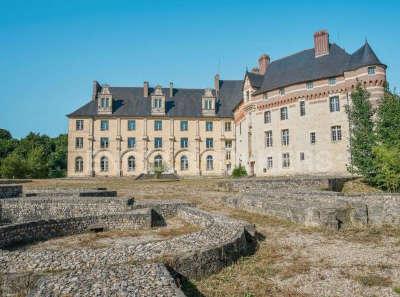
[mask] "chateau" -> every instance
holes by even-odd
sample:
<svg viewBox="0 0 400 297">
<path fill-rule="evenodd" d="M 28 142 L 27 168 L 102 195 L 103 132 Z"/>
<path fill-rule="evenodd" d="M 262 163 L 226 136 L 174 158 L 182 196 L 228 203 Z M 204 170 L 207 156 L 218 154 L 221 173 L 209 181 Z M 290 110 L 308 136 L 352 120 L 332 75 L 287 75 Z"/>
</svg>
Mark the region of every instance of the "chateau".
<svg viewBox="0 0 400 297">
<path fill-rule="evenodd" d="M 175 88 L 172 82 L 169 87 L 151 86 L 147 81 L 140 87 L 114 87 L 94 81 L 91 101 L 69 115 L 68 152 L 68 176 L 132 176 L 152 172 L 158 167 L 182 176 L 199 175 L 229 175 L 235 166 L 245 166 L 249 174 L 259 176 L 301 174 L 346 174 L 350 158 L 349 124 L 345 108 L 351 101 L 350 94 L 359 82 L 371 93 L 371 101 L 374 106 L 382 96 L 386 79 L 386 65 L 382 64 L 367 42 L 353 54 L 349 54 L 336 44 L 329 42 L 329 36 L 326 30 L 314 33 L 314 47 L 272 62 L 269 56 L 264 54 L 258 59 L 258 67 L 246 72 L 242 80 L 222 80 L 217 73 L 212 89 L 191 89 Z"/>
</svg>

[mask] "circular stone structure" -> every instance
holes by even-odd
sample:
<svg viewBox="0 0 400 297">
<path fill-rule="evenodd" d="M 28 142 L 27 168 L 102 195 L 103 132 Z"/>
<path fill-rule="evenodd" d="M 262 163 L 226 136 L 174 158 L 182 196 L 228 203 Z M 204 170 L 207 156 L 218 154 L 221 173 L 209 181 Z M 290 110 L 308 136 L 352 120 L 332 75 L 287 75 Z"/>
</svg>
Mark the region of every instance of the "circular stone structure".
<svg viewBox="0 0 400 297">
<path fill-rule="evenodd" d="M 221 215 L 203 211 L 188 203 L 180 201 L 135 201 L 131 198 L 115 198 L 112 204 L 108 197 L 81 197 L 75 194 L 67 197 L 43 197 L 0 199 L 2 218 L 10 223 L 0 225 L 0 269 L 1 291 L 5 296 L 15 294 L 30 296 L 184 296 L 183 292 L 176 286 L 176 278 L 200 278 L 215 272 L 237 260 L 241 256 L 251 254 L 256 247 L 255 230 L 253 225 Z M 92 231 L 115 230 L 136 230 L 149 229 L 165 226 L 169 219 L 175 217 L 189 224 L 198 226 L 197 231 L 165 239 L 132 241 L 121 245 L 100 246 L 96 248 L 89 246 L 68 246 L 61 248 L 41 248 L 36 242 L 62 236 L 68 236 Z M 16 217 L 18 206 L 22 214 L 23 220 Z M 29 221 L 32 216 L 36 218 L 42 214 L 44 219 Z"/>
</svg>

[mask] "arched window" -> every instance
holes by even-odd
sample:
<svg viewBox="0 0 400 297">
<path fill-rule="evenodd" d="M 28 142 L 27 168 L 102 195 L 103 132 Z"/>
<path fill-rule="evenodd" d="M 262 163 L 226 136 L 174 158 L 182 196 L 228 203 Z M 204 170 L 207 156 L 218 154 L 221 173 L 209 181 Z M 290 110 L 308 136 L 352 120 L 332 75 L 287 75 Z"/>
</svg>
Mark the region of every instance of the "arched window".
<svg viewBox="0 0 400 297">
<path fill-rule="evenodd" d="M 134 156 L 130 156 L 128 159 L 128 171 L 134 171 L 135 169 L 135 158 Z"/>
<path fill-rule="evenodd" d="M 154 162 L 154 168 L 161 168 L 162 166 L 162 157 L 161 155 L 157 155 L 156 157 L 155 155 Z"/>
<path fill-rule="evenodd" d="M 188 170 L 189 163 L 188 165 L 188 159 L 185 155 L 181 157 L 180 160 L 180 165 L 181 171 Z"/>
<path fill-rule="evenodd" d="M 75 171 L 78 172 L 83 172 L 83 158 L 81 157 L 77 157 L 75 160 Z"/>
<path fill-rule="evenodd" d="M 207 155 L 206 162 L 206 169 L 209 170 L 213 170 L 213 158 L 210 154 L 208 157 Z"/>
<path fill-rule="evenodd" d="M 100 170 L 103 172 L 107 172 L 108 170 L 108 158 L 104 156 L 103 156 L 100 161 Z"/>
</svg>

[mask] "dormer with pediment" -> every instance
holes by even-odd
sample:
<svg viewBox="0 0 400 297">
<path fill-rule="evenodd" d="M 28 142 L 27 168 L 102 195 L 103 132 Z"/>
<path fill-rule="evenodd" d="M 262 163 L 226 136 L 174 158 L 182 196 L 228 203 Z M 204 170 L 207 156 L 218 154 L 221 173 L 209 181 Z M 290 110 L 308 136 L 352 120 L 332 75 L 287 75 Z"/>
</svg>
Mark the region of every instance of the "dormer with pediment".
<svg viewBox="0 0 400 297">
<path fill-rule="evenodd" d="M 97 97 L 98 97 L 97 106 L 98 114 L 112 114 L 113 106 L 113 100 L 111 92 L 109 85 L 105 84 L 101 87 L 101 88 L 100 92 Z"/>
<path fill-rule="evenodd" d="M 157 85 L 151 95 L 151 114 L 154 115 L 165 115 L 165 96 L 163 92 L 162 87 L 159 85 Z"/>
<path fill-rule="evenodd" d="M 205 116 L 215 116 L 216 112 L 216 97 L 212 89 L 211 89 L 208 88 L 204 90 L 204 93 L 202 97 L 202 115 Z"/>
</svg>

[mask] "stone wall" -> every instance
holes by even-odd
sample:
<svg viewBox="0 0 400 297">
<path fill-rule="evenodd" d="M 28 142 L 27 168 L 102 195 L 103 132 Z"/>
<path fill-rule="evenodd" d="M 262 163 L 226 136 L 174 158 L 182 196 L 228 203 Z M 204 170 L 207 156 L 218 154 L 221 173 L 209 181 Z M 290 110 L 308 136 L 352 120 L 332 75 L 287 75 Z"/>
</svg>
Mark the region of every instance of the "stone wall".
<svg viewBox="0 0 400 297">
<path fill-rule="evenodd" d="M 115 230 L 140 229 L 152 227 L 151 217 L 151 212 L 148 208 L 119 214 L 113 214 L 97 216 L 91 216 L 57 219 L 43 220 L 0 226 L 0 249 L 8 248 L 20 244 L 25 244 L 45 240 L 56 237 L 71 235 L 87 232 L 92 229 L 99 230 L 107 230 L 111 229 Z"/>
<path fill-rule="evenodd" d="M 71 189 L 57 188 L 53 189 L 52 187 L 48 189 L 36 189 L 27 191 L 23 196 L 30 197 L 68 197 L 72 196 L 77 197 L 117 197 L 117 191 L 113 191 L 104 189 Z"/>
<path fill-rule="evenodd" d="M 21 197 L 22 193 L 22 186 L 20 185 L 2 184 L 0 184 L 0 199 L 6 198 Z"/>
</svg>

